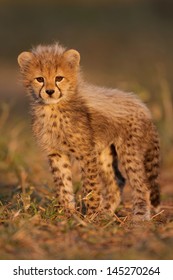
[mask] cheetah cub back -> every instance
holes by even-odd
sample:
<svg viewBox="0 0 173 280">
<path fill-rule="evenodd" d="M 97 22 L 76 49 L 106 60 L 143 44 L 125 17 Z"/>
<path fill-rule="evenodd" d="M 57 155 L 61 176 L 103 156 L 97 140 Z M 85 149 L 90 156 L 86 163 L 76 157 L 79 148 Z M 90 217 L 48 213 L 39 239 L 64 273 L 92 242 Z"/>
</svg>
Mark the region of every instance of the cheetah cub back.
<svg viewBox="0 0 173 280">
<path fill-rule="evenodd" d="M 158 135 L 149 111 L 143 103 L 133 94 L 94 86 L 87 83 L 82 79 L 79 66 L 80 54 L 74 49 L 67 50 L 57 43 L 53 45 L 44 46 L 40 45 L 28 52 L 22 52 L 18 57 L 18 61 L 21 71 L 24 85 L 31 99 L 33 132 L 39 144 L 48 157 L 57 191 L 57 198 L 61 207 L 71 212 L 75 210 L 75 200 L 72 183 L 71 162 L 72 158 L 78 160 L 80 165 L 83 185 L 83 200 L 89 215 L 98 211 L 106 211 L 113 214 L 120 202 L 120 189 L 118 185 L 124 185 L 125 181 L 117 167 L 117 162 L 121 163 L 132 190 L 132 199 L 134 220 L 149 220 L 151 203 L 155 208 L 160 204 L 159 186 L 158 182 L 160 149 Z"/>
</svg>

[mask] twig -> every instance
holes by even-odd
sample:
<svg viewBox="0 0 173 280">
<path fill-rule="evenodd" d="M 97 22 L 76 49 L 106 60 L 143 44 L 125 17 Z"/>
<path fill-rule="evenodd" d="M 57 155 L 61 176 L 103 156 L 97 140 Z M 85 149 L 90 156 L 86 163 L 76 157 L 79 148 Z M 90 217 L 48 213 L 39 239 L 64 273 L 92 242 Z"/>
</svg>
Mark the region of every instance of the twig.
<svg viewBox="0 0 173 280">
<path fill-rule="evenodd" d="M 114 220 L 108 222 L 107 224 L 102 227 L 102 229 L 105 229 L 106 228 L 114 222 L 116 221 L 116 219 L 112 219 Z"/>
<path fill-rule="evenodd" d="M 116 219 L 121 225 L 124 224 L 125 220 L 126 222 L 127 216 L 125 217 L 123 221 L 115 214 L 114 215 Z"/>
<path fill-rule="evenodd" d="M 82 225 L 86 227 L 88 226 L 88 224 L 75 214 L 73 214 L 74 219 L 80 224 L 78 225 Z"/>
<path fill-rule="evenodd" d="M 161 210 L 160 212 L 151 217 L 151 221 L 152 220 L 156 217 L 164 212 L 164 210 Z"/>
<path fill-rule="evenodd" d="M 126 221 L 128 216 L 126 216 L 123 221 L 124 224 L 125 222 Z"/>
</svg>

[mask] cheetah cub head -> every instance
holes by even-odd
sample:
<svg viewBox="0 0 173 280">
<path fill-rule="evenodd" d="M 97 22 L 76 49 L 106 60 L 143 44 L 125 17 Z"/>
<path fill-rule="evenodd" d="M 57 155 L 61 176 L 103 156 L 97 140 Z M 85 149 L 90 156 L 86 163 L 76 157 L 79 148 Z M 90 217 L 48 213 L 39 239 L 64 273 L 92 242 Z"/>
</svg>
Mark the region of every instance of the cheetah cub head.
<svg viewBox="0 0 173 280">
<path fill-rule="evenodd" d="M 20 67 L 22 75 L 24 85 L 27 89 L 29 93 L 35 101 L 39 103 L 50 104 L 55 104 L 59 102 L 64 99 L 68 99 L 71 94 L 75 92 L 77 85 L 77 79 L 79 71 L 80 54 L 76 50 L 70 49 L 71 50 L 66 50 L 57 43 L 49 46 L 39 46 L 35 48 L 30 52 L 26 51 L 21 53 L 18 57 L 18 63 Z"/>
</svg>

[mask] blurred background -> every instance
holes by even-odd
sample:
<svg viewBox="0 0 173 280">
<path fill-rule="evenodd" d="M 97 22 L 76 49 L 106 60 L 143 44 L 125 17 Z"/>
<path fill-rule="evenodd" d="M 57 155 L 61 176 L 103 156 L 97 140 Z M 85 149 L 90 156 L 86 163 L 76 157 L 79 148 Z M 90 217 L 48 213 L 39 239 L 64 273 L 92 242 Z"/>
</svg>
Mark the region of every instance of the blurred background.
<svg viewBox="0 0 173 280">
<path fill-rule="evenodd" d="M 162 147 L 162 160 L 165 167 L 172 165 L 173 161 L 173 81 L 172 77 L 173 69 L 173 1 L 165 0 L 75 0 L 48 0 L 31 0 L 27 1 L 19 0 L 0 0 L 0 169 L 2 177 L 12 173 L 12 177 L 18 173 L 19 166 L 24 166 L 29 170 L 33 162 L 37 163 L 38 157 L 38 151 L 32 136 L 30 125 L 28 99 L 19 81 L 20 77 L 16 58 L 22 50 L 27 50 L 40 43 L 47 44 L 57 41 L 69 48 L 76 48 L 81 54 L 81 64 L 87 80 L 98 85 L 118 88 L 128 91 L 134 91 L 150 107 L 155 122 L 159 130 Z"/>
</svg>

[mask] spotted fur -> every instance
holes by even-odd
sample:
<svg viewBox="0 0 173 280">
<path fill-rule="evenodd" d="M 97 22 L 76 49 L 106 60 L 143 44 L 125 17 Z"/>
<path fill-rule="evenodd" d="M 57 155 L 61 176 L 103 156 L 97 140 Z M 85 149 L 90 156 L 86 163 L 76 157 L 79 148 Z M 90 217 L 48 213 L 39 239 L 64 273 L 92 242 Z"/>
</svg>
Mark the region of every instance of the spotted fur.
<svg viewBox="0 0 173 280">
<path fill-rule="evenodd" d="M 24 52 L 19 55 L 18 60 L 21 70 L 24 84 L 31 98 L 33 130 L 39 144 L 48 157 L 57 190 L 57 195 L 60 204 L 71 211 L 75 210 L 75 200 L 72 185 L 71 162 L 72 158 L 76 158 L 80 163 L 83 185 L 83 199 L 87 209 L 87 213 L 91 214 L 96 211 L 107 211 L 113 214 L 120 202 L 120 189 L 118 185 L 123 187 L 126 181 L 116 166 L 119 161 L 132 188 L 132 198 L 134 219 L 145 220 L 150 219 L 150 202 L 156 208 L 160 203 L 158 179 L 160 156 L 159 138 L 148 109 L 134 94 L 110 89 L 97 87 L 86 83 L 82 77 L 79 64 L 80 56 L 76 50 L 67 50 L 58 44 L 47 46 L 38 46 L 30 52 Z"/>
</svg>

